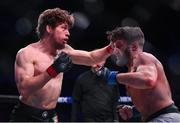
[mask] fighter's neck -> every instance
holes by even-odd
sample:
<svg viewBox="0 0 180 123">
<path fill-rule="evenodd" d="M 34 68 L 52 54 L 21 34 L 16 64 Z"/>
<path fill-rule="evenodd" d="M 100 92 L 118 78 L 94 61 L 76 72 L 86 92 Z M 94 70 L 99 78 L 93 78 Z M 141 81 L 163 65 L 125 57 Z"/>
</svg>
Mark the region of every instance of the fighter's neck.
<svg viewBox="0 0 180 123">
<path fill-rule="evenodd" d="M 43 39 L 38 42 L 41 49 L 45 52 L 51 55 L 55 56 L 57 54 L 57 50 L 53 45 L 52 43 L 51 45 L 51 42 L 47 40 Z"/>
</svg>

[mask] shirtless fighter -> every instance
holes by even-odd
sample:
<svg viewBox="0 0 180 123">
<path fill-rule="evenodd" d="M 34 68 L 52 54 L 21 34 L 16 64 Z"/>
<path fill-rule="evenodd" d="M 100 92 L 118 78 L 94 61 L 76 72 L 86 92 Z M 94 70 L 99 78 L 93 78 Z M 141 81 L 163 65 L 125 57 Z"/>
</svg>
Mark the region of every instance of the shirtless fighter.
<svg viewBox="0 0 180 123">
<path fill-rule="evenodd" d="M 180 122 L 180 116 L 179 112 L 172 99 L 171 94 L 170 87 L 167 79 L 162 65 L 159 60 L 149 53 L 143 52 L 144 39 L 144 35 L 139 27 L 118 27 L 108 33 L 109 41 L 110 39 L 115 48 L 114 53 L 116 57 L 116 61 L 117 65 L 121 66 L 126 64 L 129 72 L 125 73 L 118 73 L 104 68 L 100 70 L 101 76 L 105 77 L 110 84 L 114 84 L 117 82 L 126 85 L 127 91 L 133 102 L 138 111 L 141 113 L 141 117 L 142 121 L 168 122 Z"/>
<path fill-rule="evenodd" d="M 69 69 L 72 63 L 91 66 L 102 61 L 106 61 L 106 58 L 110 56 L 113 50 L 111 45 L 106 46 L 106 47 L 89 52 L 77 50 L 74 49 L 67 44 L 70 35 L 69 30 L 72 26 L 74 22 L 73 16 L 68 13 L 68 11 L 57 8 L 52 9 L 48 9 L 41 13 L 38 20 L 37 32 L 40 39 L 38 42 L 30 44 L 27 46 L 19 50 L 16 57 L 15 66 L 15 77 L 17 86 L 20 96 L 20 100 L 19 104 L 15 106 L 11 116 L 10 121 L 34 121 L 38 122 L 42 121 L 47 122 L 57 122 L 57 116 L 54 109 L 55 109 L 58 99 L 60 95 L 63 77 L 63 72 Z"/>
</svg>

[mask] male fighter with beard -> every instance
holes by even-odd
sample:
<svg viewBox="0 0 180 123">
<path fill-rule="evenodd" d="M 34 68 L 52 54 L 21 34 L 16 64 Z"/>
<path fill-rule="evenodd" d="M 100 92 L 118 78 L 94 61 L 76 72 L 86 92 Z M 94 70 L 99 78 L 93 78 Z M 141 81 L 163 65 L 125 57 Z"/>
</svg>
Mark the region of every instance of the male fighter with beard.
<svg viewBox="0 0 180 123">
<path fill-rule="evenodd" d="M 139 27 L 118 27 L 108 33 L 109 40 L 112 42 L 115 48 L 114 53 L 117 59 L 117 65 L 121 66 L 124 64 L 126 64 L 128 68 L 128 73 L 119 73 L 110 71 L 106 68 L 102 68 L 100 72 L 102 76 L 106 78 L 108 83 L 113 84 L 118 83 L 126 85 L 127 91 L 137 109 L 141 114 L 142 121 L 168 122 L 180 122 L 180 116 L 179 112 L 172 99 L 169 84 L 167 79 L 162 65 L 159 60 L 149 53 L 143 52 L 144 40 L 144 35 Z"/>
</svg>

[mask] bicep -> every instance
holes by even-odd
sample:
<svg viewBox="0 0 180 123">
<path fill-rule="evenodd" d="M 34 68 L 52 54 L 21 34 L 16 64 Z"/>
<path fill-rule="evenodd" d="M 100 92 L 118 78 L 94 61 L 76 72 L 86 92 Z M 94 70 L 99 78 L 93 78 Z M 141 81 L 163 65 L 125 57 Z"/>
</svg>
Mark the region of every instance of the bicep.
<svg viewBox="0 0 180 123">
<path fill-rule="evenodd" d="M 156 81 L 157 77 L 157 70 L 155 65 L 154 64 L 150 64 L 148 65 L 141 65 L 137 68 L 136 72 L 140 72 L 145 78 L 148 78 L 153 81 Z"/>
<path fill-rule="evenodd" d="M 34 74 L 34 69 L 33 62 L 32 64 L 28 57 L 26 53 L 21 52 L 17 54 L 15 64 L 15 76 L 16 82 L 21 82 L 25 79 L 33 76 Z"/>
</svg>

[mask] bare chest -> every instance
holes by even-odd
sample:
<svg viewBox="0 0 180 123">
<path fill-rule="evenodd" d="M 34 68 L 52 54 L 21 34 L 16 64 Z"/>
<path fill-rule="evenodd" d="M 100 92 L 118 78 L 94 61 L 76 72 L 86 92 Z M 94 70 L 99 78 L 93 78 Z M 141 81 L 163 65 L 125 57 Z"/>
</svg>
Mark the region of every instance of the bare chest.
<svg viewBox="0 0 180 123">
<path fill-rule="evenodd" d="M 34 57 L 34 75 L 37 75 L 45 71 L 46 71 L 47 68 L 53 63 L 54 59 L 54 58 L 49 56 L 45 54 L 39 53 L 38 55 L 38 52 L 36 57 Z"/>
</svg>

